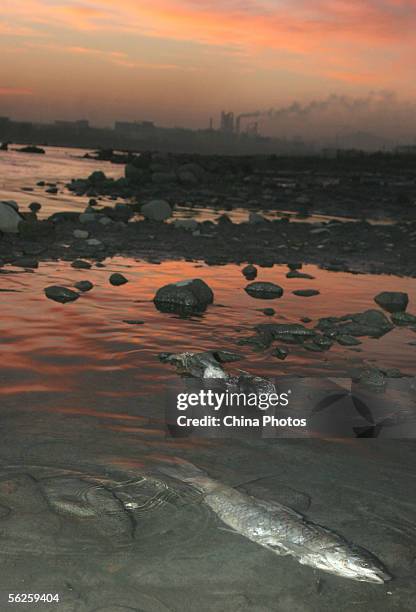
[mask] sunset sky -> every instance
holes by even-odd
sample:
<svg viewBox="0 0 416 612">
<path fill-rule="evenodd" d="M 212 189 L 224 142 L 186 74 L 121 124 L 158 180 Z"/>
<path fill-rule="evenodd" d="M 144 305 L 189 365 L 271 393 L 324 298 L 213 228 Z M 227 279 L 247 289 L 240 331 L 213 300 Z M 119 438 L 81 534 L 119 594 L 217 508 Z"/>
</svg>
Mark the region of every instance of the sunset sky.
<svg viewBox="0 0 416 612">
<path fill-rule="evenodd" d="M 149 0 L 2 0 L 0 16 L 0 42 L 2 57 L 0 72 L 0 114 L 36 120 L 85 117 L 98 124 L 109 124 L 116 119 L 147 119 L 163 125 L 183 125 L 189 127 L 206 127 L 210 116 L 216 120 L 221 109 L 233 110 L 237 113 L 264 110 L 298 101 L 302 104 L 325 99 L 331 94 L 362 98 L 372 92 L 389 91 L 398 99 L 412 102 L 416 97 L 416 0 Z"/>
</svg>

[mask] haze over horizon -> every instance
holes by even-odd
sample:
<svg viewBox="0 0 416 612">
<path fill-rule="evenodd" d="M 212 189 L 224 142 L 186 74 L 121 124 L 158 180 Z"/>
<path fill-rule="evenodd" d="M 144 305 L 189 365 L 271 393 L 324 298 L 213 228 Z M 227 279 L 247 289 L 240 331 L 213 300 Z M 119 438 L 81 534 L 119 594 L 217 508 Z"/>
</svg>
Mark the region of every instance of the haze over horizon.
<svg viewBox="0 0 416 612">
<path fill-rule="evenodd" d="M 259 111 L 260 130 L 264 134 L 315 138 L 345 131 L 365 129 L 389 138 L 413 138 L 416 134 L 416 84 L 413 78 L 415 50 L 416 2 L 412 0 L 226 0 L 153 0 L 150 5 L 132 0 L 79 0 L 3 0 L 0 24 L 2 63 L 0 70 L 0 115 L 35 121 L 86 118 L 98 125 L 110 125 L 116 120 L 151 120 L 160 125 L 199 128 L 208 127 L 209 117 L 213 117 L 217 127 L 220 110 L 232 110 L 237 114 Z"/>
</svg>

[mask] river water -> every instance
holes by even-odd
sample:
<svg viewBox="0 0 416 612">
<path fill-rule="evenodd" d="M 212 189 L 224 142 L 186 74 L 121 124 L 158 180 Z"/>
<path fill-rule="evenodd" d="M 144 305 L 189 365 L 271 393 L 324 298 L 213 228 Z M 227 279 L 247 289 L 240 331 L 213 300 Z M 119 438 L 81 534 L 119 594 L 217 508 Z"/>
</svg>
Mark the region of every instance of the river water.
<svg viewBox="0 0 416 612">
<path fill-rule="evenodd" d="M 1 303 L 0 338 L 2 353 L 0 380 L 2 446 L 0 452 L 0 513 L 3 603 L 6 592 L 59 592 L 61 605 L 47 604 L 33 609 L 85 612 L 291 611 L 414 610 L 414 560 L 416 552 L 414 446 L 413 440 L 262 440 L 170 439 L 164 427 L 165 390 L 178 382 L 177 373 L 157 359 L 158 353 L 222 348 L 242 354 L 242 360 L 229 365 L 262 376 L 289 374 L 342 377 L 369 364 L 415 374 L 416 333 L 408 328 L 397 328 L 380 339 L 364 339 L 358 348 L 336 347 L 324 353 L 310 353 L 300 346 L 289 346 L 289 356 L 282 362 L 271 355 L 271 350 L 258 351 L 237 341 L 252 334 L 254 325 L 264 322 L 298 322 L 308 316 L 313 327 L 319 317 L 356 312 L 375 307 L 373 297 L 381 290 L 406 291 L 410 297 L 409 312 L 416 311 L 416 279 L 328 272 L 311 265 L 303 267 L 315 280 L 286 279 L 287 267 L 260 268 L 257 280 L 274 281 L 286 290 L 282 298 L 270 301 L 253 299 L 244 292 L 246 282 L 238 265 L 210 266 L 198 262 L 168 261 L 157 264 L 118 256 L 88 270 L 75 270 L 66 262 L 43 262 L 35 272 L 5 265 L 0 274 Z M 162 495 L 154 482 L 143 480 L 143 474 L 157 466 L 162 457 L 183 457 L 206 469 L 213 477 L 260 497 L 284 503 L 379 555 L 396 579 L 382 586 L 348 581 L 302 566 L 288 557 L 278 557 L 237 535 L 218 529 L 221 525 L 193 493 L 171 481 Z M 101 168 L 110 176 L 120 176 L 124 168 L 79 158 L 85 151 L 47 148 L 46 156 L 0 153 L 1 199 L 15 199 L 22 207 L 34 200 L 42 202 L 45 214 L 64 209 L 82 209 L 87 202 L 64 192 L 41 200 L 38 192 L 21 192 L 21 186 L 35 189 L 37 180 L 63 183 Z M 157 311 L 152 300 L 157 289 L 168 282 L 194 277 L 203 278 L 215 292 L 215 302 L 202 315 L 185 318 Z M 49 481 L 63 498 L 75 489 L 80 506 L 87 501 L 98 511 L 87 517 L 71 513 L 52 511 L 39 496 Z M 46 299 L 42 289 L 51 284 L 71 286 L 78 280 L 90 280 L 95 287 L 72 304 L 61 305 Z M 89 492 L 98 488 L 130 504 L 129 514 L 98 510 Z M 122 272 L 130 282 L 120 287 L 109 285 L 108 278 L 113 271 Z M 294 296 L 293 289 L 318 288 L 321 294 L 311 298 Z M 266 317 L 261 309 L 267 306 L 276 309 L 274 317 Z"/>
</svg>

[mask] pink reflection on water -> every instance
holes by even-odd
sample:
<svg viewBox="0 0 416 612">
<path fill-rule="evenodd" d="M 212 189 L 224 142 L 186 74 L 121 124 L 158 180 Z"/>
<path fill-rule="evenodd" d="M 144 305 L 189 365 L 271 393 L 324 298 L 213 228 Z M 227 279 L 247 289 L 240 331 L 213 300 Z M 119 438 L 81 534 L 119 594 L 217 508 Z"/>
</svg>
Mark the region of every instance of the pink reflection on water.
<svg viewBox="0 0 416 612">
<path fill-rule="evenodd" d="M 397 367 L 413 375 L 415 347 L 408 343 L 416 340 L 416 334 L 408 328 L 397 328 L 380 339 L 364 339 L 359 352 L 338 346 L 325 353 L 313 354 L 298 346 L 289 346 L 290 355 L 283 363 L 271 356 L 270 350 L 255 352 L 251 347 L 238 345 L 236 340 L 252 335 L 255 324 L 271 322 L 299 322 L 302 317 L 311 317 L 313 326 L 319 317 L 345 314 L 377 307 L 372 298 L 382 290 L 407 291 L 410 297 L 409 312 L 415 308 L 416 283 L 415 279 L 328 272 L 309 265 L 304 267 L 316 280 L 286 279 L 286 266 L 259 268 L 257 280 L 276 282 L 286 290 L 281 300 L 254 300 L 243 290 L 247 283 L 237 265 L 215 266 L 189 262 L 167 262 L 157 265 L 126 258 L 115 258 L 107 262 L 107 267 L 78 271 L 65 262 L 41 264 L 36 274 L 0 275 L 1 287 L 20 288 L 21 292 L 3 294 L 0 333 L 4 359 L 3 380 L 22 374 L 23 380 L 10 382 L 13 392 L 22 393 L 33 390 L 65 391 L 76 388 L 78 397 L 87 396 L 93 410 L 98 409 L 101 397 L 129 401 L 146 393 L 160 394 L 164 385 L 178 379 L 172 369 L 158 361 L 157 354 L 163 351 L 179 352 L 223 348 L 241 353 L 245 359 L 230 366 L 269 376 L 285 373 L 306 374 L 325 374 L 333 370 L 340 372 L 364 361 L 385 367 Z M 162 284 L 192 277 L 202 277 L 215 291 L 215 303 L 200 316 L 183 319 L 176 315 L 157 312 L 152 301 L 155 292 Z M 61 284 L 70 287 L 80 279 L 90 279 L 95 287 L 73 303 L 61 305 L 45 298 L 43 288 L 51 284 Z M 120 287 L 110 286 L 108 278 L 113 271 L 121 271 L 130 282 Z M 291 291 L 311 287 L 319 289 L 320 295 L 310 298 L 295 297 Z M 260 310 L 267 306 L 276 309 L 276 316 L 266 317 Z M 128 325 L 125 320 L 142 319 L 145 325 Z"/>
</svg>

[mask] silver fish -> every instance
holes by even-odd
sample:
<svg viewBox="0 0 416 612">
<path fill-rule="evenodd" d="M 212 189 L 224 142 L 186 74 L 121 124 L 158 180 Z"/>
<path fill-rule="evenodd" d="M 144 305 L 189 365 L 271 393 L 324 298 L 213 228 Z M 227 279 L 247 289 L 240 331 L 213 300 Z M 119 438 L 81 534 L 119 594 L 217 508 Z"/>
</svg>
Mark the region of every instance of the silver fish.
<svg viewBox="0 0 416 612">
<path fill-rule="evenodd" d="M 216 481 L 191 463 L 176 460 L 174 464 L 158 465 L 158 470 L 169 476 L 192 485 L 202 493 L 204 501 L 225 524 L 239 534 L 279 555 L 291 555 L 300 563 L 343 577 L 359 581 L 381 584 L 392 579 L 379 560 L 366 550 L 349 543 L 339 535 L 323 527 L 307 521 L 302 515 L 287 507 L 275 502 L 263 501 Z"/>
</svg>

